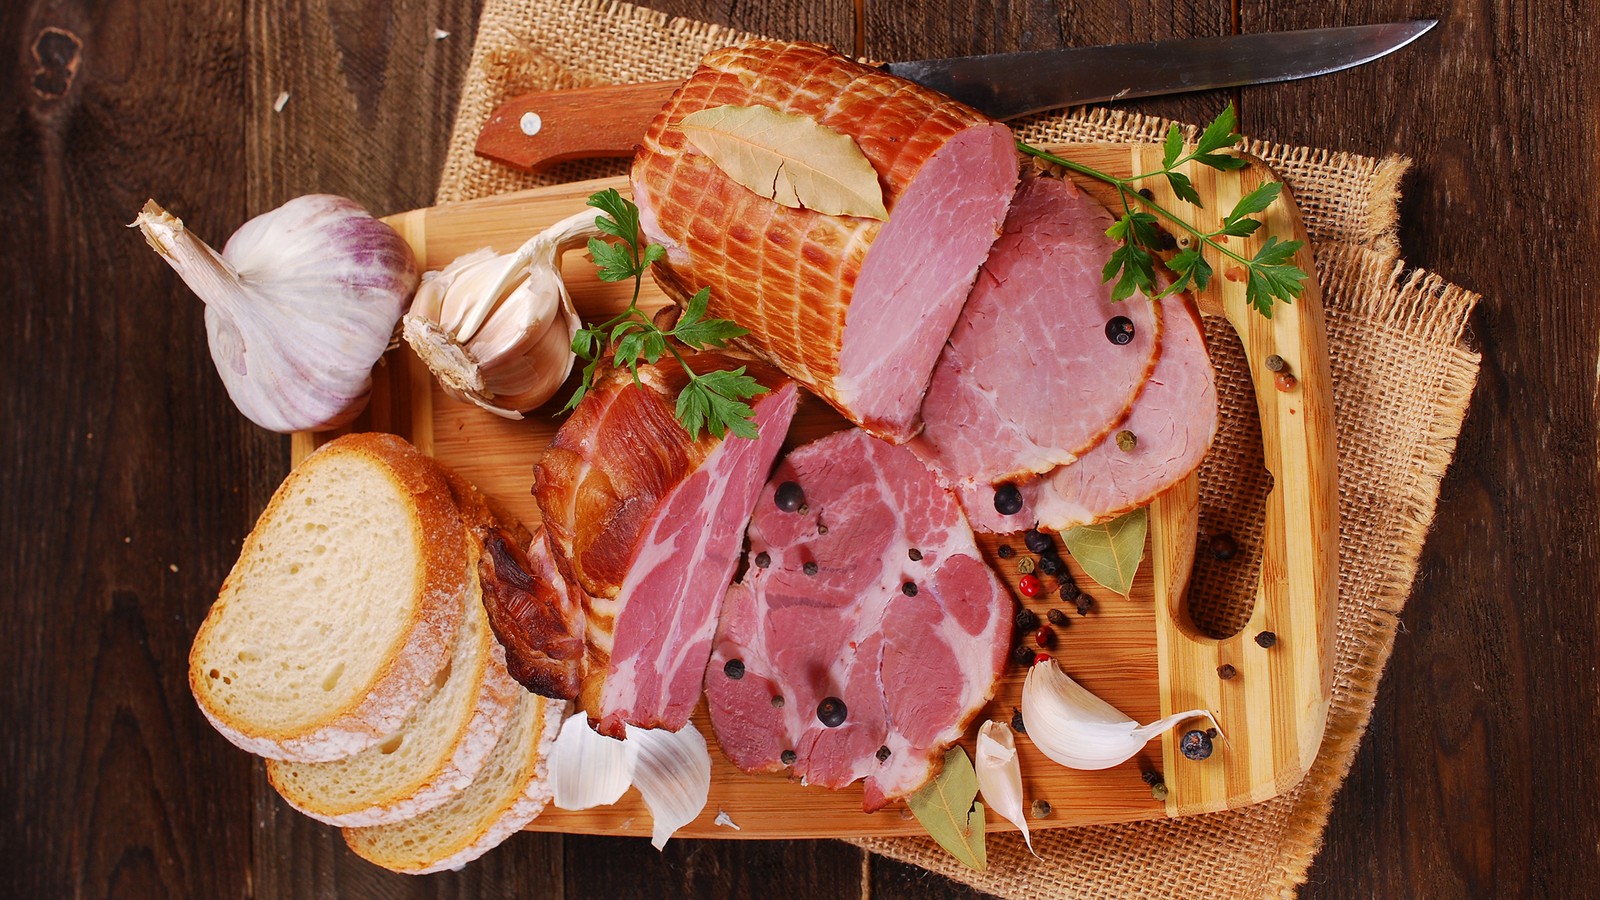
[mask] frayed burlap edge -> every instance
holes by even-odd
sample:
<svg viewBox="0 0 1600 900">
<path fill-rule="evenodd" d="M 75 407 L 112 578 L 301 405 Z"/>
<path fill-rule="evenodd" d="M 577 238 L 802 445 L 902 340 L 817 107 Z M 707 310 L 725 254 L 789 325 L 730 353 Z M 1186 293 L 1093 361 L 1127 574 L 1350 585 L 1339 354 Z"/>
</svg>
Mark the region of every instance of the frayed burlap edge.
<svg viewBox="0 0 1600 900">
<path fill-rule="evenodd" d="M 1329 297 L 1330 336 L 1352 329 L 1358 337 L 1345 362 L 1368 358 L 1371 344 L 1390 341 L 1389 364 L 1410 345 L 1430 349 L 1431 378 L 1420 377 L 1421 366 L 1401 370 L 1424 428 L 1403 435 L 1412 449 L 1400 471 L 1384 470 L 1384 506 L 1394 513 L 1377 539 L 1388 565 L 1354 562 L 1341 533 L 1341 610 L 1334 699 L 1326 739 L 1309 776 L 1285 796 L 1238 810 L 1187 819 L 1044 831 L 1035 840 L 1052 862 L 1035 863 L 1012 834 L 990 835 L 990 872 L 966 871 L 926 839 L 856 840 L 858 846 L 921 866 L 997 894 L 1020 897 L 1206 895 L 1217 896 L 1291 895 L 1306 876 L 1338 786 L 1350 768 L 1394 639 L 1398 612 L 1405 601 L 1476 376 L 1478 357 L 1461 346 L 1461 333 L 1476 297 L 1424 272 L 1406 272 L 1397 245 L 1398 188 L 1410 161 L 1394 156 L 1380 159 L 1256 140 L 1245 148 L 1281 173 L 1298 202 L 1309 234 L 1318 246 L 1319 276 Z M 607 0 L 487 0 L 440 184 L 439 202 L 476 198 L 528 187 L 622 173 L 626 163 L 611 159 L 562 164 L 538 175 L 514 172 L 472 156 L 474 138 L 498 102 L 522 92 L 593 84 L 685 77 L 705 52 L 751 35 Z M 1012 123 L 1021 138 L 1042 142 L 1158 140 L 1172 123 L 1112 109 L 1082 109 Z M 1366 426 L 1341 420 L 1341 468 L 1345 476 L 1346 445 Z M 1335 286 L 1363 299 L 1357 308 L 1343 308 Z M 1336 371 L 1343 348 L 1333 339 Z M 1350 503 L 1341 478 L 1341 509 Z"/>
</svg>

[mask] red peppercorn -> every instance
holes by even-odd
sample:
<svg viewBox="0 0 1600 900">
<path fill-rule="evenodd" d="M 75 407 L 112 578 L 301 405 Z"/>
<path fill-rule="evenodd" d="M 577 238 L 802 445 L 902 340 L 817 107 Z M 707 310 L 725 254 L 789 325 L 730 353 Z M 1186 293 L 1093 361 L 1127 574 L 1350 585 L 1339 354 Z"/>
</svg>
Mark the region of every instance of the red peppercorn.
<svg viewBox="0 0 1600 900">
<path fill-rule="evenodd" d="M 1034 655 L 1034 665 L 1038 665 L 1050 661 L 1051 657 L 1050 654 L 1041 652 Z"/>
<path fill-rule="evenodd" d="M 1048 627 L 1044 627 L 1039 629 L 1035 636 L 1036 643 L 1043 648 L 1048 648 L 1054 645 L 1054 631 Z"/>
<path fill-rule="evenodd" d="M 1042 591 L 1042 584 L 1036 575 L 1028 574 L 1022 576 L 1018 583 L 1019 590 L 1025 597 L 1032 598 L 1038 597 Z"/>
<path fill-rule="evenodd" d="M 1292 374 L 1286 371 L 1277 373 L 1274 378 L 1276 388 L 1281 392 L 1290 392 L 1294 391 L 1297 385 L 1297 378 Z"/>
</svg>

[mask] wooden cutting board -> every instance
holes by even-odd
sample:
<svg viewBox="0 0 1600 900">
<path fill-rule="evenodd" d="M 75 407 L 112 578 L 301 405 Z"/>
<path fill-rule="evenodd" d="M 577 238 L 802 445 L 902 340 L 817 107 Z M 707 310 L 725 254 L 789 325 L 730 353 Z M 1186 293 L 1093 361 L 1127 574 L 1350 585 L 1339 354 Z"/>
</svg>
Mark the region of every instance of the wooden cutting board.
<svg viewBox="0 0 1600 900">
<path fill-rule="evenodd" d="M 1192 478 L 1155 502 L 1147 555 L 1129 598 L 1097 588 L 1073 565 L 1074 578 L 1096 601 L 1086 618 L 1055 597 L 1019 601 L 1040 615 L 1059 607 L 1071 615 L 1054 651 L 1067 673 L 1141 723 L 1191 707 L 1211 710 L 1224 732 L 1209 760 L 1188 761 L 1177 751 L 1178 730 L 1168 733 L 1121 766 L 1093 773 L 1066 769 L 1043 757 L 1026 737 L 1018 737 L 1026 803 L 1046 799 L 1053 809 L 1047 818 L 1030 818 L 1030 828 L 1129 821 L 1228 809 L 1274 797 L 1302 779 L 1320 746 L 1330 694 L 1336 588 L 1337 519 L 1331 398 L 1322 310 L 1314 279 L 1295 305 L 1278 305 L 1270 321 L 1247 308 L 1243 286 L 1220 265 L 1199 306 L 1234 323 L 1250 362 L 1261 417 L 1264 459 L 1276 487 L 1267 499 L 1265 540 L 1253 614 L 1238 635 L 1221 641 L 1203 636 L 1187 617 L 1182 597 L 1195 546 L 1199 486 Z M 533 527 L 540 518 L 530 493 L 533 467 L 560 422 L 552 414 L 570 394 L 570 384 L 550 406 L 514 423 L 445 397 L 410 350 L 401 348 L 378 367 L 372 403 L 352 429 L 398 432 L 478 485 Z M 900 804 L 864 815 L 859 785 L 839 792 L 805 787 L 781 775 L 745 775 L 720 754 L 703 703 L 694 720 L 712 747 L 713 781 L 708 805 L 679 836 L 714 838 L 784 838 L 922 834 L 921 827 Z M 612 186 L 627 193 L 626 179 L 615 178 L 543 188 L 404 213 L 388 219 L 412 245 L 426 270 L 482 247 L 509 252 L 541 228 L 582 208 L 588 194 Z M 1147 184 L 1164 206 L 1190 215 L 1206 230 L 1245 193 L 1274 174 L 1257 162 L 1239 174 L 1195 167 L 1189 173 L 1205 204 L 1200 210 L 1174 200 L 1164 182 Z M 634 790 L 614 806 L 580 812 L 549 809 L 528 827 L 539 830 L 649 836 L 651 817 Z M 567 254 L 562 272 L 584 319 L 604 319 L 627 307 L 626 285 L 601 283 L 585 253 Z M 1160 168 L 1159 146 L 1083 145 L 1056 149 L 1077 161 L 1120 176 Z M 1230 247 L 1248 258 L 1267 233 L 1306 239 L 1297 209 L 1287 196 L 1266 213 L 1259 238 L 1232 239 Z M 788 438 L 791 447 L 847 426 L 829 407 L 807 396 Z M 1028 555 L 1019 536 L 979 538 L 989 562 L 1016 590 L 1018 560 Z M 1018 704 L 1025 670 L 1012 664 L 983 717 L 1010 721 Z M 1263 360 L 1274 352 L 1287 360 L 1300 382 L 1293 392 L 1278 391 Z M 1140 775 L 1145 769 L 1162 772 L 1170 793 L 1158 802 Z M 296 435 L 295 462 L 330 435 Z M 1079 181 L 1106 204 L 1120 207 L 1115 194 L 1096 182 Z M 668 301 L 648 282 L 642 305 L 656 308 Z M 1315 271 L 1309 241 L 1296 262 L 1307 272 Z M 989 831 L 1011 830 L 1010 824 L 990 814 Z M 713 824 L 719 812 L 726 812 L 739 829 Z M 1265 630 L 1277 636 L 1269 649 L 1254 640 Z M 1216 672 L 1227 663 L 1238 676 L 1224 681 Z M 1008 560 L 996 552 L 1003 543 L 1017 552 Z"/>
</svg>

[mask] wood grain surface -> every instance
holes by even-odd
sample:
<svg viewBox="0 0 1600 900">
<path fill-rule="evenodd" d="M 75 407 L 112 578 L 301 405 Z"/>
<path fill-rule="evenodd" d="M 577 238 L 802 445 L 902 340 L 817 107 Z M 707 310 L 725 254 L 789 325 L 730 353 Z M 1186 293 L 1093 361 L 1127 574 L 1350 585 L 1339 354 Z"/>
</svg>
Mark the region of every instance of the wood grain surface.
<svg viewBox="0 0 1600 900">
<path fill-rule="evenodd" d="M 673 842 L 660 854 L 640 840 L 524 834 L 461 873 L 407 880 L 355 860 L 331 830 L 290 811 L 268 789 L 259 767 L 209 731 L 183 685 L 186 648 L 242 537 L 288 466 L 288 441 L 253 428 L 231 409 L 204 350 L 200 304 L 123 225 L 148 195 L 167 202 L 201 232 L 220 239 L 248 216 L 309 190 L 341 191 L 385 213 L 429 203 L 478 12 L 475 0 L 15 0 L 0 7 L 8 63 L 0 67 L 0 207 L 10 228 L 0 269 L 14 285 L 0 358 L 0 641 L 0 894 L 22 897 L 590 897 L 675 896 L 958 897 L 968 890 L 836 842 Z M 1500 0 L 1178 3 L 1155 0 L 934 0 L 913 5 L 874 0 L 647 0 L 645 5 L 751 30 L 827 41 L 888 59 L 1438 16 L 1441 27 L 1397 57 L 1313 81 L 1127 104 L 1137 110 L 1200 121 L 1234 96 L 1245 132 L 1284 141 L 1414 157 L 1400 233 L 1407 258 L 1487 296 L 1473 324 L 1484 370 L 1374 715 L 1304 897 L 1590 896 L 1600 840 L 1600 678 L 1596 677 L 1600 532 L 1596 378 L 1600 309 L 1588 261 L 1599 241 L 1594 3 L 1532 4 Z"/>
</svg>

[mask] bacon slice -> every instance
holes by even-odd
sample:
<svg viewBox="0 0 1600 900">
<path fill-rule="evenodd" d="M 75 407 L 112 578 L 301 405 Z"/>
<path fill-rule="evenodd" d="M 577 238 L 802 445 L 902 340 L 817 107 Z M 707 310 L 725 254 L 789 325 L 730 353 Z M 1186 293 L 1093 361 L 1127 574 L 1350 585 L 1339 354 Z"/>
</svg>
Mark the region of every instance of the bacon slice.
<svg viewBox="0 0 1600 900">
<path fill-rule="evenodd" d="M 848 419 L 887 439 L 903 443 L 921 427 L 918 412 L 931 372 L 977 271 L 999 231 L 1018 179 L 1019 165 L 1009 129 L 948 98 L 813 44 L 756 41 L 711 53 L 655 119 L 636 154 L 631 179 L 644 233 L 669 251 L 654 273 L 665 290 L 681 300 L 704 286 L 711 290 L 711 313 L 752 329 L 746 345 L 830 403 Z M 879 174 L 889 218 L 887 222 L 786 208 L 739 185 L 688 143 L 678 124 L 688 113 L 723 105 L 760 105 L 806 116 L 853 138 Z"/>
</svg>

